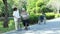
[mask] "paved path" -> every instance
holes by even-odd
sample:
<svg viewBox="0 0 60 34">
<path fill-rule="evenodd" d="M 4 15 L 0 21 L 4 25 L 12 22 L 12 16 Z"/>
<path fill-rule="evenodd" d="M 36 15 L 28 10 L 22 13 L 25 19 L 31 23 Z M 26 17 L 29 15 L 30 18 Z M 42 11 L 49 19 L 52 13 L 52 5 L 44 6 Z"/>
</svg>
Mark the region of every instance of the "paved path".
<svg viewBox="0 0 60 34">
<path fill-rule="evenodd" d="M 58 18 L 56 19 L 48 20 L 46 24 L 44 24 L 42 23 L 41 25 L 37 24 L 30 26 L 29 25 L 30 30 L 26 30 L 18 31 L 12 31 L 4 33 L 2 34 L 60 34 L 60 18 Z"/>
</svg>

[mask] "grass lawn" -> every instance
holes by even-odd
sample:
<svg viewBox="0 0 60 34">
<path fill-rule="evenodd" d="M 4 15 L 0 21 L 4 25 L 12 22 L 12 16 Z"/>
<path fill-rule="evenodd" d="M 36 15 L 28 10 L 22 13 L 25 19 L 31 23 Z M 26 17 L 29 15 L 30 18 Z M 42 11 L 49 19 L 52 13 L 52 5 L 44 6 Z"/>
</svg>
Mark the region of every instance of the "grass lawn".
<svg viewBox="0 0 60 34">
<path fill-rule="evenodd" d="M 6 32 L 12 30 L 14 30 L 14 26 L 15 28 L 13 20 L 10 20 L 9 23 L 9 28 L 3 28 L 3 21 L 0 21 L 0 33 Z"/>
<path fill-rule="evenodd" d="M 9 28 L 3 28 L 3 21 L 0 21 L 0 33 L 2 33 L 10 31 L 15 29 L 14 22 L 13 20 L 9 20 Z M 22 23 L 21 25 L 23 26 Z"/>
</svg>

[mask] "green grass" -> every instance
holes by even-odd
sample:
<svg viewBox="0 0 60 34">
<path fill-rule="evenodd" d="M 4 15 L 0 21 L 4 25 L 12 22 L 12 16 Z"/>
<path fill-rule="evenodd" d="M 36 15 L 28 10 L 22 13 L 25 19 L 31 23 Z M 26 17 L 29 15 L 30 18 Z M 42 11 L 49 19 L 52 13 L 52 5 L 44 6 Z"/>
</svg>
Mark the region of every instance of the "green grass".
<svg viewBox="0 0 60 34">
<path fill-rule="evenodd" d="M 2 33 L 10 31 L 15 29 L 15 25 L 13 20 L 11 18 L 9 21 L 9 28 L 3 28 L 3 21 L 0 21 L 0 33 Z M 20 27 L 22 27 L 23 29 L 24 25 L 23 27 L 22 23 L 21 21 Z"/>
<path fill-rule="evenodd" d="M 9 28 L 3 28 L 3 21 L 0 21 L 0 33 L 6 32 L 9 31 L 14 30 L 14 26 L 15 28 L 13 20 L 10 20 L 9 23 Z"/>
</svg>

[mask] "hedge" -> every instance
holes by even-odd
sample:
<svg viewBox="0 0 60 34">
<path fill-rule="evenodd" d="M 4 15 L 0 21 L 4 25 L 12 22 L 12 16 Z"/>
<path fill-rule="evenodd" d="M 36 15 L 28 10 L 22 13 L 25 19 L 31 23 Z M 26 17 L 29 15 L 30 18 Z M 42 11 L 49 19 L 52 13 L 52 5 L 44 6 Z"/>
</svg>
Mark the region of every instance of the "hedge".
<svg viewBox="0 0 60 34">
<path fill-rule="evenodd" d="M 46 19 L 51 19 L 55 18 L 55 14 L 53 13 L 46 13 Z"/>
<path fill-rule="evenodd" d="M 38 22 L 38 17 L 42 14 L 30 14 L 30 19 L 29 17 L 30 24 L 34 24 Z M 54 19 L 55 18 L 55 14 L 53 13 L 46 13 L 46 19 Z"/>
</svg>

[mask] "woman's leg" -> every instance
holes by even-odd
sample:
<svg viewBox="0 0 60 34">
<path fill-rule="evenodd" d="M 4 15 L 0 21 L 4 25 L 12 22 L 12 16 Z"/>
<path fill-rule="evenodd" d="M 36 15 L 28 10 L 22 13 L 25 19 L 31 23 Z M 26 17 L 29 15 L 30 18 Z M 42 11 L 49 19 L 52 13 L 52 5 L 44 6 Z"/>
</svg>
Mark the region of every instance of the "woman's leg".
<svg viewBox="0 0 60 34">
<path fill-rule="evenodd" d="M 20 29 L 20 25 L 21 19 L 19 17 L 18 22 L 18 29 Z"/>
<path fill-rule="evenodd" d="M 23 20 L 23 25 L 24 25 L 26 30 L 29 28 L 27 28 L 29 25 L 28 20 Z"/>
<path fill-rule="evenodd" d="M 27 31 L 29 24 L 29 19 L 26 20 L 26 25 L 25 26 Z"/>
<path fill-rule="evenodd" d="M 18 23 L 19 22 L 15 21 L 15 29 L 18 30 Z"/>
<path fill-rule="evenodd" d="M 46 24 L 46 18 L 44 18 L 44 24 Z"/>
<path fill-rule="evenodd" d="M 25 23 L 25 28 L 27 31 L 27 23 Z"/>
<path fill-rule="evenodd" d="M 24 27 L 25 30 L 25 20 L 22 20 Z"/>
<path fill-rule="evenodd" d="M 27 23 L 25 19 L 24 21 L 24 25 L 26 30 L 27 30 Z"/>
<path fill-rule="evenodd" d="M 24 27 L 25 25 L 25 20 L 22 20 Z"/>
</svg>

